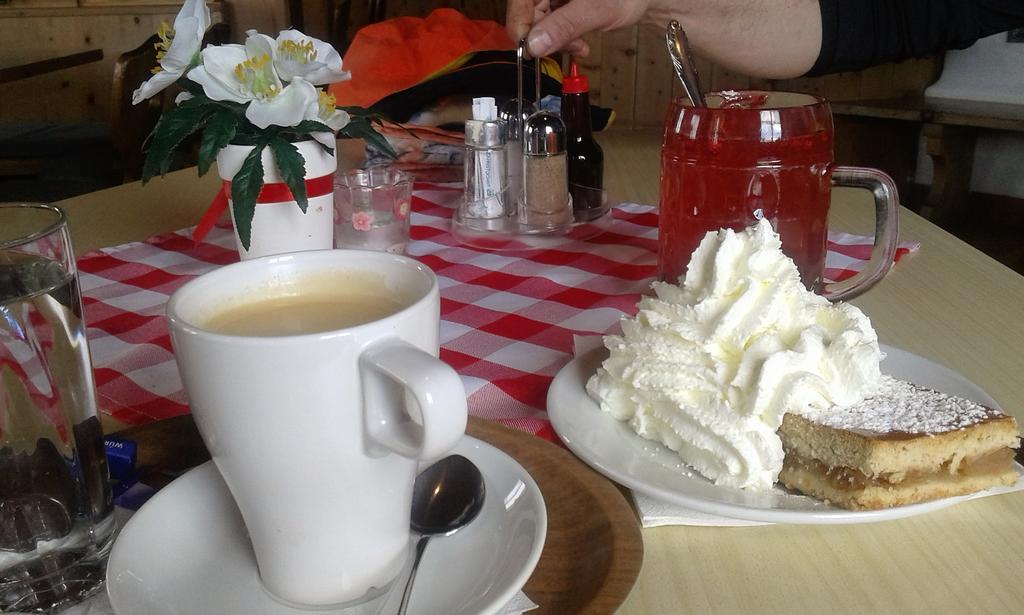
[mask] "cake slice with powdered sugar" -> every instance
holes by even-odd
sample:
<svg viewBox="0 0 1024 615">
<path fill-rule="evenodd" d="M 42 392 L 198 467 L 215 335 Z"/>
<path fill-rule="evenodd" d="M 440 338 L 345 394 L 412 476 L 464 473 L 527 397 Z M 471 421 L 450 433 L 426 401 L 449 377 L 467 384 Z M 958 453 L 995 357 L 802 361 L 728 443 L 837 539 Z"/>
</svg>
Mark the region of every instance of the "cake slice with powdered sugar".
<svg viewBox="0 0 1024 615">
<path fill-rule="evenodd" d="M 884 376 L 877 393 L 850 407 L 787 414 L 779 430 L 786 456 L 779 479 L 785 486 L 841 507 L 852 509 L 876 509 L 971 493 L 998 485 L 1011 485 L 1019 478 L 1013 463 L 1014 451 L 1020 444 L 1015 418 L 974 402 Z"/>
</svg>

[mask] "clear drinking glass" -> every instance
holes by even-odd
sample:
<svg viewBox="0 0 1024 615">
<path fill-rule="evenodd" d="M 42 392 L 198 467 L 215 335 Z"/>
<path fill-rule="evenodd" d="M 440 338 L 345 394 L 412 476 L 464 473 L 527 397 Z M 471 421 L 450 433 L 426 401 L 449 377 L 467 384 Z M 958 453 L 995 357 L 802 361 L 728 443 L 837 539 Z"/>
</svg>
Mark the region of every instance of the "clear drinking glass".
<svg viewBox="0 0 1024 615">
<path fill-rule="evenodd" d="M 338 173 L 335 177 L 334 187 L 335 203 L 335 247 L 383 251 L 404 255 L 409 238 L 412 186 L 412 178 L 402 171 L 388 167 L 372 167 L 364 170 L 359 169 Z"/>
<path fill-rule="evenodd" d="M 102 587 L 106 560 L 114 532 L 113 508 L 77 275 L 64 213 L 57 207 L 41 204 L 0 204 L 0 611 L 49 612 L 78 602 Z"/>
</svg>

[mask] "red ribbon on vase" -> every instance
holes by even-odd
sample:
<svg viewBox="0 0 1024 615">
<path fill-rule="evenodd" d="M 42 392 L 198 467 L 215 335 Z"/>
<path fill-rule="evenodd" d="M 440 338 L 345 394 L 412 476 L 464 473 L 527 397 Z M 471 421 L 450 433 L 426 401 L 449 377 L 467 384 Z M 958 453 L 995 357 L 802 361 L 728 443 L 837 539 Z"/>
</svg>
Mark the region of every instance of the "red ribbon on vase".
<svg viewBox="0 0 1024 615">
<path fill-rule="evenodd" d="M 228 208 L 231 191 L 231 182 L 227 180 L 222 180 L 222 185 L 193 232 L 193 241 L 197 245 L 201 242 Z M 284 182 L 278 183 L 265 183 L 256 199 L 256 204 L 282 203 L 295 200 L 290 188 Z M 318 177 L 305 180 L 307 199 L 327 195 L 333 193 L 333 173 Z"/>
</svg>

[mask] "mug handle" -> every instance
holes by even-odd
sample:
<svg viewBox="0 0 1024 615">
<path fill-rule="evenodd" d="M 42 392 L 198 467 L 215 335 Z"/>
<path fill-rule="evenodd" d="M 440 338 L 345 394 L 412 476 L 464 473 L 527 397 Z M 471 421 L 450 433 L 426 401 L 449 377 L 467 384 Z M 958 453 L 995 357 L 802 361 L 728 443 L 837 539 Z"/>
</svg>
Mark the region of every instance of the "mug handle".
<svg viewBox="0 0 1024 615">
<path fill-rule="evenodd" d="M 412 459 L 430 460 L 439 458 L 451 450 L 464 435 L 467 422 L 467 400 L 462 381 L 454 369 L 434 356 L 402 340 L 389 340 L 372 346 L 363 352 L 359 359 L 365 426 L 368 437 L 368 454 L 377 457 L 393 452 Z M 417 421 L 402 409 L 418 406 L 421 420 Z"/>
<path fill-rule="evenodd" d="M 860 167 L 837 166 L 832 171 L 832 186 L 840 186 L 862 188 L 871 191 L 874 198 L 876 219 L 874 241 L 870 259 L 862 271 L 843 281 L 826 284 L 822 294 L 831 301 L 848 300 L 865 292 L 881 280 L 892 266 L 898 244 L 899 228 L 899 200 L 896 185 L 888 175 L 878 170 Z"/>
</svg>

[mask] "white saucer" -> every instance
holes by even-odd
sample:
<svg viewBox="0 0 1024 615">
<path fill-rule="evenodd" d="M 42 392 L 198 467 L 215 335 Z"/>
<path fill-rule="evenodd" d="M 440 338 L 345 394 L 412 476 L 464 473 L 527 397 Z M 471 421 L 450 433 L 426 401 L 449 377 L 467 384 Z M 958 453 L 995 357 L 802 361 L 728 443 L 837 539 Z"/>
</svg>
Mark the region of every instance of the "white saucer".
<svg viewBox="0 0 1024 615">
<path fill-rule="evenodd" d="M 715 485 L 684 465 L 677 454 L 655 442 L 640 437 L 626 424 L 601 411 L 584 389 L 587 381 L 608 354 L 603 347 L 574 359 L 557 374 L 548 393 L 547 408 L 553 427 L 568 448 L 589 465 L 616 482 L 654 498 L 703 513 L 753 521 L 811 524 L 861 523 L 908 517 L 947 507 L 977 496 L 962 496 L 905 506 L 873 511 L 851 511 L 830 506 L 812 498 L 792 493 L 778 487 L 766 492 L 753 492 Z M 955 371 L 906 351 L 882 345 L 886 357 L 881 364 L 883 372 L 939 391 L 967 398 L 996 409 L 1000 408 L 987 393 Z M 993 492 L 1001 492 L 1006 488 L 995 488 Z"/>
<path fill-rule="evenodd" d="M 203 613 L 222 615 L 275 615 L 311 613 L 286 607 L 271 599 L 260 584 L 252 549 L 233 499 L 212 461 L 194 469 L 160 491 L 126 525 L 114 545 L 108 565 L 107 588 L 114 611 L 119 615 L 195 615 Z M 477 464 L 486 480 L 485 508 L 469 526 L 451 536 L 431 540 L 423 556 L 410 601 L 409 615 L 422 614 L 471 615 L 499 612 L 524 585 L 538 562 L 546 536 L 547 515 L 541 492 L 529 474 L 512 458 L 491 445 L 467 436 L 453 450 Z M 355 608 L 314 612 L 340 614 L 375 612 L 373 602 Z"/>
</svg>

